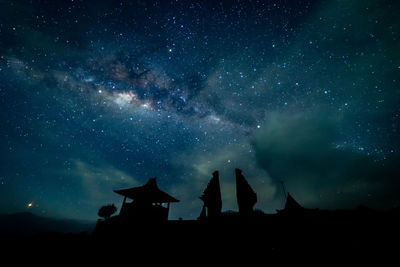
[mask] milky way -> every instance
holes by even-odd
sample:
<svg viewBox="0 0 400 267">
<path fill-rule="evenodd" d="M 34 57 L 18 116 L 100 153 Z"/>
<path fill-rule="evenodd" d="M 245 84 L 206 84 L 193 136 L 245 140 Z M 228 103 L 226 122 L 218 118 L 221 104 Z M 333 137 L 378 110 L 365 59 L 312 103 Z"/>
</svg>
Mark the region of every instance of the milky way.
<svg viewBox="0 0 400 267">
<path fill-rule="evenodd" d="M 67 1 L 9 1 L 0 3 L 0 69 L 1 123 L 0 212 L 30 211 L 51 216 L 95 220 L 99 206 L 110 203 L 120 206 L 122 200 L 111 190 L 144 184 L 149 177 L 156 177 L 160 187 L 182 201 L 171 208 L 171 218 L 194 219 L 200 214 L 201 202 L 199 198 L 214 170 L 220 170 L 223 210 L 236 210 L 234 168 L 239 167 L 259 196 L 256 208 L 269 213 L 282 206 L 281 180 L 303 206 L 314 208 L 352 208 L 361 204 L 377 208 L 389 208 L 400 204 L 398 173 L 395 167 L 399 160 L 400 72 L 399 33 L 400 23 L 396 12 L 400 6 L 396 1 L 331 1 Z"/>
</svg>

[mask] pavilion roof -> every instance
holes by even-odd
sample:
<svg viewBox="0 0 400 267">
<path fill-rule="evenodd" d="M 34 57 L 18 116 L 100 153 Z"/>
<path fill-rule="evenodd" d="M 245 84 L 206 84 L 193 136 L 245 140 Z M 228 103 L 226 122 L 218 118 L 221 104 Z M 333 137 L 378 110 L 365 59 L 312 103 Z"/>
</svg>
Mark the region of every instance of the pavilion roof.
<svg viewBox="0 0 400 267">
<path fill-rule="evenodd" d="M 121 195 L 134 200 L 145 201 L 147 202 L 158 203 L 179 202 L 180 201 L 159 189 L 156 182 L 156 178 L 150 178 L 146 184 L 142 186 L 125 189 L 118 190 L 114 190 L 114 192 Z"/>
</svg>

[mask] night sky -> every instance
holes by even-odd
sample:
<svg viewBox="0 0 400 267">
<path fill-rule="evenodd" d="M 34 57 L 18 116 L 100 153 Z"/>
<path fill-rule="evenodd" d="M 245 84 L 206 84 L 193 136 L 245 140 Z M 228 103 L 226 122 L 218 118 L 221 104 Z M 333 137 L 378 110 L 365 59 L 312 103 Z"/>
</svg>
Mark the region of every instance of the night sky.
<svg viewBox="0 0 400 267">
<path fill-rule="evenodd" d="M 239 167 L 259 198 L 255 208 L 270 214 L 283 207 L 283 195 L 280 181 L 284 181 L 286 188 L 305 208 L 354 208 L 361 204 L 380 210 L 400 205 L 399 153 L 400 149 L 400 2 L 380 0 L 282 1 L 46 1 L 1 1 L 0 7 L 0 213 L 27 211 L 46 216 L 95 220 L 100 206 L 111 203 L 121 207 L 122 198 L 111 190 L 143 185 L 150 177 L 156 177 L 160 188 L 181 201 L 171 205 L 170 218 L 195 219 L 200 213 L 202 203 L 199 198 L 215 170 L 219 170 L 224 210 L 237 210 L 234 169 Z"/>
</svg>

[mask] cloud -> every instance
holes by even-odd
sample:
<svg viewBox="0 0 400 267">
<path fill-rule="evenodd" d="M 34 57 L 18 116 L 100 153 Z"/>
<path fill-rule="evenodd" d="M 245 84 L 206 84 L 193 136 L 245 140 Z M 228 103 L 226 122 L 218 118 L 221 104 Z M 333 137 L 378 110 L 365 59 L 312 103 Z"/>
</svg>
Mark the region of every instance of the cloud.
<svg viewBox="0 0 400 267">
<path fill-rule="evenodd" d="M 263 129 L 255 135 L 252 143 L 256 153 L 256 158 L 259 166 L 267 171 L 274 180 L 284 180 L 288 189 L 299 201 L 307 207 L 334 208 L 351 208 L 363 204 L 378 208 L 383 208 L 398 205 L 400 200 L 396 193 L 400 187 L 398 171 L 396 165 L 399 161 L 399 155 L 395 154 L 381 159 L 369 154 L 346 147 L 337 145 L 340 140 L 340 136 L 337 126 L 337 121 L 328 117 L 315 115 L 308 116 L 304 115 L 290 116 L 286 114 L 275 114 L 270 117 Z"/>
<path fill-rule="evenodd" d="M 139 182 L 134 178 L 128 174 L 112 166 L 105 163 L 99 163 L 95 165 L 90 164 L 86 162 L 79 160 L 73 160 L 73 168 L 72 173 L 81 180 L 82 184 L 82 188 L 87 192 L 89 199 L 106 202 L 110 199 L 109 195 L 112 195 L 112 190 L 127 187 L 140 186 Z"/>
<path fill-rule="evenodd" d="M 54 194 L 52 203 L 47 205 L 50 210 L 59 212 L 61 216 L 68 214 L 72 218 L 82 218 L 92 220 L 97 218 L 97 211 L 102 205 L 113 204 L 119 209 L 122 203 L 123 197 L 116 194 L 112 190 L 132 187 L 142 185 L 135 178 L 125 172 L 106 162 L 99 159 L 94 162 L 90 162 L 80 159 L 70 159 L 69 168 L 65 169 L 46 169 L 46 176 L 62 177 L 63 181 L 62 187 L 67 183 L 74 186 L 74 189 L 69 189 L 70 193 L 66 194 L 61 188 L 48 193 L 48 195 Z M 61 212 L 57 210 L 57 206 L 64 208 Z"/>
</svg>

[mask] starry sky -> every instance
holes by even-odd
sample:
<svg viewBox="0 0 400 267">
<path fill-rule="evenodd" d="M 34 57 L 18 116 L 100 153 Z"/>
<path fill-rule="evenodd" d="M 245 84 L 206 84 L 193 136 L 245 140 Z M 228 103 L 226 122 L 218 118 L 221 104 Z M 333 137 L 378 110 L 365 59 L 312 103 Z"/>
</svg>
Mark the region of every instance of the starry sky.
<svg viewBox="0 0 400 267">
<path fill-rule="evenodd" d="M 203 205 L 199 198 L 215 170 L 219 170 L 223 204 L 223 210 L 237 210 L 234 170 L 239 167 L 259 197 L 255 208 L 271 214 L 283 206 L 282 180 L 290 193 L 304 206 L 310 208 L 354 208 L 359 205 L 382 209 L 400 206 L 399 154 L 400 106 L 400 2 L 393 0 L 338 0 L 316 1 L 301 0 L 235 1 L 78 1 L 1 1 L 0 6 L 0 213 L 27 211 L 53 217 L 95 220 L 100 206 L 111 203 L 120 208 L 123 199 L 111 190 L 143 185 L 150 177 L 156 177 L 160 188 L 181 201 L 171 206 L 170 218 L 196 219 Z"/>
</svg>

